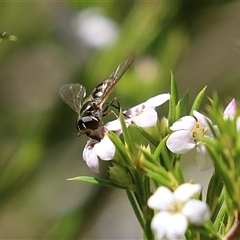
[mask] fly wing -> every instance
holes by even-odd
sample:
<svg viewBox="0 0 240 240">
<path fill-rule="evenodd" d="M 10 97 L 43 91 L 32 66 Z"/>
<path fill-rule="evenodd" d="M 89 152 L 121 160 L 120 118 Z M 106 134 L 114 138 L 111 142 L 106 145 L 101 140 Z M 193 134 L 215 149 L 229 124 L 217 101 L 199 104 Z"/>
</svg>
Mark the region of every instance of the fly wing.
<svg viewBox="0 0 240 240">
<path fill-rule="evenodd" d="M 136 56 L 138 52 L 139 51 L 136 51 L 130 55 L 125 61 L 118 65 L 114 72 L 106 79 L 97 86 L 93 91 L 90 96 L 96 101 L 99 106 L 103 105 L 109 95 L 112 91 L 114 87 L 116 84 L 127 70 L 132 63 Z M 101 94 L 98 93 L 100 92 Z"/>
<path fill-rule="evenodd" d="M 114 72 L 109 76 L 109 79 L 113 80 L 115 82 L 119 81 L 120 79 L 132 63 L 136 56 L 138 52 L 139 51 L 136 51 L 130 55 L 125 61 L 118 65 Z"/>
<path fill-rule="evenodd" d="M 80 114 L 80 110 L 82 105 L 82 101 L 86 94 L 86 90 L 85 89 L 82 85 L 78 84 L 68 84 L 64 85 L 60 88 L 59 93 L 64 102 L 70 106 L 74 111 L 78 113 L 78 115 Z"/>
</svg>

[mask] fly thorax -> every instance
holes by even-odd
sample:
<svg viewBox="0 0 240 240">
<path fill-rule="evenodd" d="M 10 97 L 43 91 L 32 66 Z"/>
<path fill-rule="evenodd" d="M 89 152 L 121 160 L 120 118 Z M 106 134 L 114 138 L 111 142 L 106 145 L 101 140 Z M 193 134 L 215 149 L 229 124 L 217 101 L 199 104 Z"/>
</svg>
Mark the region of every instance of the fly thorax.
<svg viewBox="0 0 240 240">
<path fill-rule="evenodd" d="M 83 105 L 81 110 L 80 112 L 80 116 L 84 116 L 82 117 L 89 116 L 93 116 L 97 118 L 101 117 L 101 112 L 99 108 L 99 106 L 97 106 L 97 104 L 93 101 L 88 101 L 90 102 L 85 102 L 87 103 Z"/>
</svg>

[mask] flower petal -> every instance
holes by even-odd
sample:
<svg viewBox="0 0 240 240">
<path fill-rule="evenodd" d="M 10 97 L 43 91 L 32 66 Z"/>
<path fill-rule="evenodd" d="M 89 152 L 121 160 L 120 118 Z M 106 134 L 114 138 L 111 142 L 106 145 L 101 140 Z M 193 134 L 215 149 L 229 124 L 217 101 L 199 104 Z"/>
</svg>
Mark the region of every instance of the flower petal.
<svg viewBox="0 0 240 240">
<path fill-rule="evenodd" d="M 143 112 L 136 116 L 131 118 L 131 121 L 135 123 L 137 125 L 141 127 L 148 127 L 155 126 L 157 122 L 157 112 L 152 108 L 147 108 L 143 110 Z"/>
<path fill-rule="evenodd" d="M 115 152 L 115 146 L 106 134 L 103 139 L 98 143 L 95 144 L 93 150 L 93 152 L 103 160 L 112 160 L 114 156 Z"/>
<path fill-rule="evenodd" d="M 231 116 L 235 115 L 235 114 L 237 110 L 236 100 L 233 98 L 232 100 L 227 106 L 224 111 L 223 115 L 227 116 Z"/>
<path fill-rule="evenodd" d="M 210 212 L 209 208 L 207 204 L 203 202 L 198 200 L 192 199 L 187 202 L 182 210 L 182 214 L 183 214 L 188 218 L 189 222 L 190 222 L 196 225 L 202 225 L 210 216 Z"/>
<path fill-rule="evenodd" d="M 168 93 L 164 94 L 161 94 L 149 99 L 145 102 L 137 105 L 129 109 L 122 112 L 131 118 L 139 115 L 144 111 L 147 109 L 151 108 L 154 109 L 158 106 L 163 104 L 165 102 L 169 100 L 170 96 L 170 94 Z"/>
<path fill-rule="evenodd" d="M 90 139 L 85 146 L 84 150 L 83 151 L 83 158 L 86 163 L 90 169 L 90 170 L 94 172 L 99 173 L 99 161 L 97 156 L 94 152 L 93 149 L 95 144 L 99 142 L 93 139 Z"/>
<path fill-rule="evenodd" d="M 144 103 L 142 104 L 144 104 L 146 108 L 154 108 L 161 105 L 170 99 L 170 94 L 168 93 L 164 93 L 166 94 L 160 94 L 149 99 Z"/>
<path fill-rule="evenodd" d="M 188 222 L 186 217 L 184 215 L 180 214 L 176 214 L 172 215 L 167 212 L 163 211 L 156 214 L 153 219 L 151 223 L 151 227 L 155 233 L 158 239 L 162 239 L 165 235 L 168 239 L 176 240 L 177 238 L 178 240 L 183 238 L 184 233 L 185 233 L 188 226 Z"/>
<path fill-rule="evenodd" d="M 163 186 L 160 186 L 155 192 L 148 200 L 148 206 L 153 209 L 162 210 L 167 210 L 168 206 L 175 200 L 172 192 L 167 188 Z"/>
<path fill-rule="evenodd" d="M 194 139 L 192 136 L 191 131 L 187 130 L 178 130 L 180 131 L 173 132 L 169 137 L 166 143 L 167 146 L 171 152 L 178 154 L 182 154 L 187 152 L 195 147 L 195 144 Z"/>
<path fill-rule="evenodd" d="M 198 167 L 198 169 L 204 171 L 212 167 L 213 166 L 210 155 L 209 155 L 205 146 L 203 143 L 198 143 L 197 147 L 196 148 L 197 151 L 196 156 L 196 163 Z"/>
<path fill-rule="evenodd" d="M 188 226 L 188 222 L 186 216 L 184 216 L 183 214 L 177 213 L 179 214 L 169 215 L 169 217 L 164 220 L 168 222 L 165 223 L 166 227 L 165 226 L 166 236 L 170 239 L 174 240 L 179 239 L 185 239 L 184 236 Z"/>
<path fill-rule="evenodd" d="M 119 119 L 117 119 L 112 121 L 111 121 L 105 124 L 105 127 L 107 130 L 115 132 L 122 131 L 121 124 Z"/>
<path fill-rule="evenodd" d="M 196 122 L 195 118 L 191 116 L 185 116 L 181 118 L 175 122 L 173 124 L 170 128 L 172 131 L 183 130 L 190 130 L 190 132 L 193 128 L 194 129 Z"/>
<path fill-rule="evenodd" d="M 153 218 L 151 223 L 151 227 L 152 229 L 155 233 L 158 239 L 162 239 L 166 234 L 166 230 L 167 224 L 172 224 L 168 221 L 169 217 L 169 213 L 167 212 L 158 212 Z"/>
<path fill-rule="evenodd" d="M 181 185 L 173 192 L 174 196 L 177 201 L 185 202 L 189 199 L 193 197 L 195 194 L 200 192 L 201 190 L 201 185 L 199 184 L 195 184 L 185 183 Z"/>
<path fill-rule="evenodd" d="M 208 127 L 208 121 L 211 125 L 212 123 L 212 121 L 208 118 L 202 114 L 195 110 L 193 110 L 193 114 L 196 118 L 199 123 L 200 123 L 202 127 Z"/>
</svg>

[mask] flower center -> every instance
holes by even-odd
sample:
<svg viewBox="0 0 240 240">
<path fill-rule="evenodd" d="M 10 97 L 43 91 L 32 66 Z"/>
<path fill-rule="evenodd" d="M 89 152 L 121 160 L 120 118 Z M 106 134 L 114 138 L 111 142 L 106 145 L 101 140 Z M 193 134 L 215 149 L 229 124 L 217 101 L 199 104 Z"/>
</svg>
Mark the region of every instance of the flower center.
<svg viewBox="0 0 240 240">
<path fill-rule="evenodd" d="M 182 209 L 184 205 L 184 203 L 179 201 L 175 201 L 168 205 L 167 210 L 169 213 L 174 214 L 181 212 Z"/>
<path fill-rule="evenodd" d="M 208 130 L 208 128 L 206 127 L 202 127 L 200 123 L 198 122 L 196 122 L 195 127 L 192 131 L 192 135 L 193 137 L 195 142 L 197 143 L 201 141 L 203 137 L 205 137 Z"/>
</svg>

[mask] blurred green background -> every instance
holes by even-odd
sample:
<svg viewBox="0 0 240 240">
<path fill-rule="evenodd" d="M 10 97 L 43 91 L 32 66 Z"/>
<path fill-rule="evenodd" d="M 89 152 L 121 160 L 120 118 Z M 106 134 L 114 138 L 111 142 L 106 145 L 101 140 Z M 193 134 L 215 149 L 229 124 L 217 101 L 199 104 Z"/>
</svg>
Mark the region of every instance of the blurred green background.
<svg viewBox="0 0 240 240">
<path fill-rule="evenodd" d="M 189 90 L 191 100 L 205 85 L 209 85 L 207 92 L 210 97 L 213 90 L 217 90 L 225 106 L 233 96 L 239 101 L 240 57 L 240 1 L 157 1 L 153 2 L 131 1 L 56 1 L 9 2 L 0 2 L 0 31 L 17 36 L 18 41 L 2 40 L 0 47 L 0 239 L 135 239 L 143 237 L 141 230 L 123 191 L 96 187 L 88 184 L 66 181 L 67 178 L 83 175 L 95 175 L 87 168 L 81 154 L 88 137 L 76 138 L 75 123 L 77 116 L 60 98 L 58 94 L 59 88 L 65 83 L 78 82 L 85 86 L 88 93 L 101 81 L 110 75 L 117 65 L 127 58 L 131 53 L 138 49 L 138 56 L 115 88 L 112 97 L 117 96 L 123 108 L 129 108 L 157 94 L 170 91 L 170 71 L 172 71 L 178 84 L 181 97 Z M 196 165 L 190 156 L 191 163 L 186 162 L 186 181 L 193 177 L 196 181 L 209 178 L 209 172 L 196 172 Z M 106 167 L 103 162 L 100 175 L 106 174 Z M 165 114 L 167 109 L 163 107 L 158 113 Z"/>
</svg>

